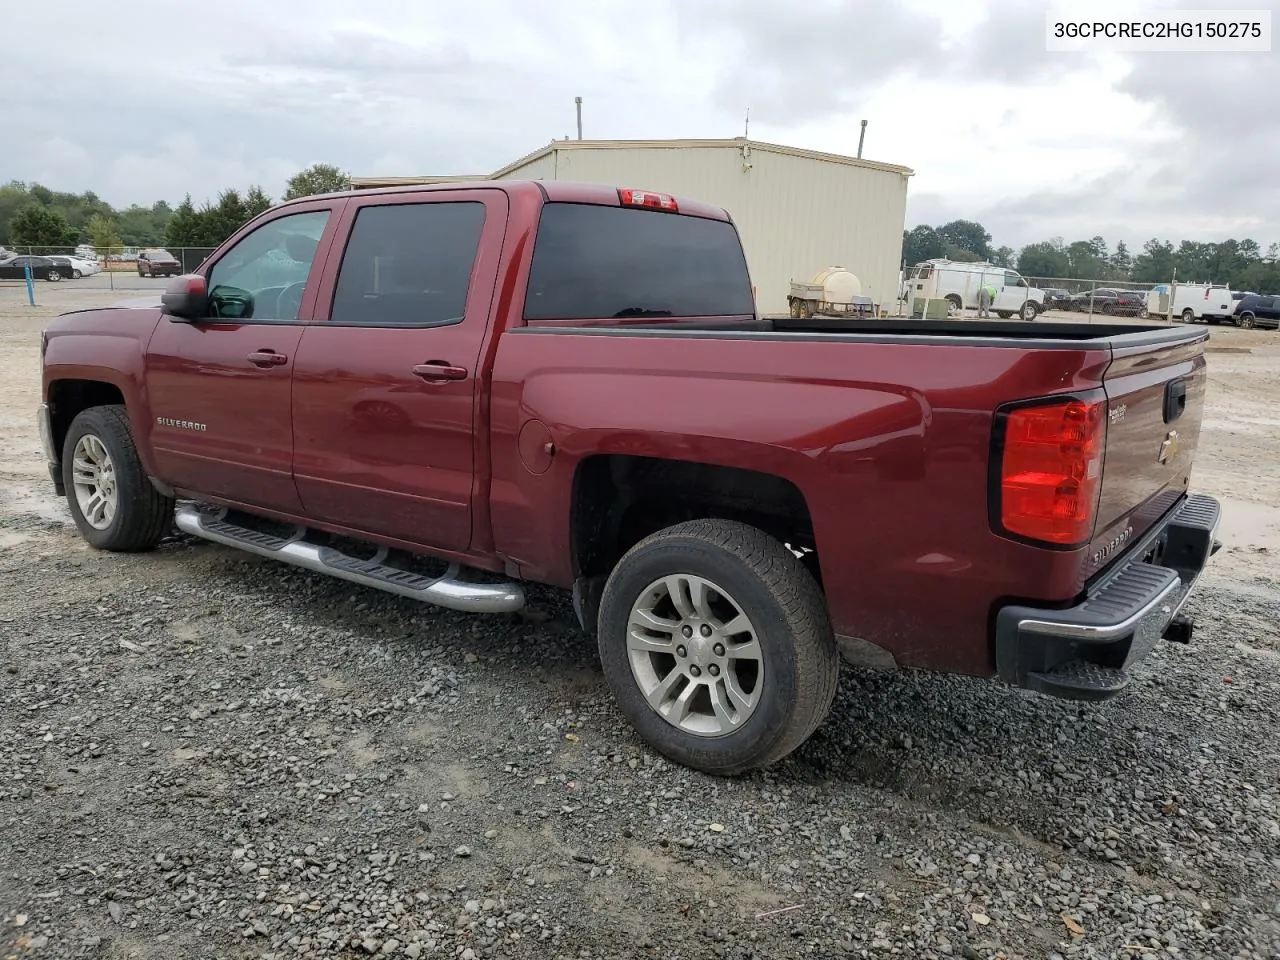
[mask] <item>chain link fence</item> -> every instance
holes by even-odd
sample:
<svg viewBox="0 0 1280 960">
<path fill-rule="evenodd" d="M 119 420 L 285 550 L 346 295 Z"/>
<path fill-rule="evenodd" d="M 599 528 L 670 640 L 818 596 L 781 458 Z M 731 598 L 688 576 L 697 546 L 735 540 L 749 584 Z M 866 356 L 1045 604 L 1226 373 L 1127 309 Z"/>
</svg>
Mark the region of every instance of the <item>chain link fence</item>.
<svg viewBox="0 0 1280 960">
<path fill-rule="evenodd" d="M 214 247 L 165 247 L 129 246 L 96 249 L 85 245 L 53 247 L 10 245 L 0 250 L 0 268 L 14 257 L 33 257 L 42 258 L 34 265 L 50 266 L 43 261 L 51 261 L 58 277 L 57 281 L 46 281 L 44 270 L 33 271 L 37 282 L 65 282 L 74 284 L 78 288 L 115 290 L 162 289 L 170 276 L 195 271 L 213 251 Z M 153 268 L 148 259 L 140 259 L 144 252 L 156 260 L 156 254 L 169 254 L 176 263 L 156 262 Z M 0 284 L 23 282 L 21 276 L 9 277 L 10 271 L 0 270 Z"/>
<path fill-rule="evenodd" d="M 1062 319 L 1093 321 L 1094 317 L 1104 318 L 1123 317 L 1157 320 L 1169 320 L 1167 314 L 1158 313 L 1158 300 L 1153 300 L 1149 295 L 1158 284 L 1150 282 L 1099 280 L 1064 277 L 1047 277 L 1025 276 L 1027 284 L 1044 292 L 1046 312 L 1070 314 Z"/>
</svg>

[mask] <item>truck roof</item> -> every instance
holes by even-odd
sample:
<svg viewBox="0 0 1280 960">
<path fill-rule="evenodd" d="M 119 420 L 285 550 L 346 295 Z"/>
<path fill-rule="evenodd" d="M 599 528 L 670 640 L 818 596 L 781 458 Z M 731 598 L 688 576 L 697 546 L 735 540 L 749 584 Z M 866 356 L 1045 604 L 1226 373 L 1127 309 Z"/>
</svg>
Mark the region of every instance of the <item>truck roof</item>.
<svg viewBox="0 0 1280 960">
<path fill-rule="evenodd" d="M 611 206 L 621 206 L 618 189 L 630 187 L 648 191 L 651 187 L 622 184 L 614 186 L 572 181 L 514 180 L 460 180 L 450 182 L 352 190 L 303 197 L 283 202 L 283 206 L 331 197 L 436 193 L 466 190 L 499 189 L 512 196 L 535 194 L 544 202 L 578 203 Z M 709 219 L 731 221 L 731 217 L 725 209 L 690 198 L 674 196 L 679 213 Z"/>
</svg>

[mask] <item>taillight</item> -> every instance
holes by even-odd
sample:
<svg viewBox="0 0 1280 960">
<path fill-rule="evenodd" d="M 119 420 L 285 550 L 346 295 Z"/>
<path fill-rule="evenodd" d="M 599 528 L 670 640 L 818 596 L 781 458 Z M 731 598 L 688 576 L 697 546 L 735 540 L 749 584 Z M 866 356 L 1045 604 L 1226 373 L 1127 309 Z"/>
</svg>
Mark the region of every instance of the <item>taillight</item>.
<svg viewBox="0 0 1280 960">
<path fill-rule="evenodd" d="M 678 204 L 674 197 L 664 194 L 641 190 L 631 189 L 619 189 L 618 192 L 620 201 L 623 205 L 665 210 L 671 212 L 678 212 Z"/>
<path fill-rule="evenodd" d="M 1087 402 L 1073 398 L 1059 402 L 1016 407 L 1003 413 L 1003 440 L 999 470 L 999 520 L 1004 532 L 1048 544 L 1070 547 L 1086 544 L 1092 535 L 1101 484 L 1105 430 L 1104 401 Z"/>
</svg>

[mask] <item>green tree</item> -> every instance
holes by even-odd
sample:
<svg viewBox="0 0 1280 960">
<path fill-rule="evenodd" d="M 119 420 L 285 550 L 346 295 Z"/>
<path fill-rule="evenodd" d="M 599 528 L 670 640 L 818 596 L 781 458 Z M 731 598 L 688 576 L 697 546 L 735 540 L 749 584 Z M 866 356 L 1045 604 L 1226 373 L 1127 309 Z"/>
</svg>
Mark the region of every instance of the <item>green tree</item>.
<svg viewBox="0 0 1280 960">
<path fill-rule="evenodd" d="M 29 203 L 30 199 L 26 184 L 20 181 L 12 181 L 0 188 L 0 244 L 8 244 L 12 243 L 10 224 L 14 216 Z"/>
<path fill-rule="evenodd" d="M 991 252 L 990 261 L 998 266 L 1006 268 L 1013 268 L 1015 260 L 1015 251 L 1011 248 L 1007 246 L 1001 246 Z"/>
<path fill-rule="evenodd" d="M 1109 264 L 1105 258 L 1106 246 L 1105 241 L 1097 243 L 1102 238 L 1096 238 L 1090 241 L 1076 241 L 1067 246 L 1066 252 L 1069 259 L 1068 276 L 1092 280 L 1107 279 L 1109 274 Z"/>
<path fill-rule="evenodd" d="M 1061 278 L 1070 276 L 1070 258 L 1060 241 L 1045 241 L 1029 244 L 1020 251 L 1017 262 L 1017 270 L 1025 277 L 1048 279 L 1053 278 Z"/>
<path fill-rule="evenodd" d="M 111 249 L 123 246 L 123 242 L 114 220 L 101 214 L 96 214 L 88 222 L 86 229 L 89 241 L 99 253 L 104 255 Z"/>
<path fill-rule="evenodd" d="M 1133 280 L 1146 283 L 1158 283 L 1170 281 L 1177 262 L 1173 244 L 1153 238 L 1144 244 L 1143 251 L 1134 258 L 1132 276 Z"/>
<path fill-rule="evenodd" d="M 22 209 L 12 218 L 9 225 L 11 242 L 16 246 L 43 247 L 57 247 L 74 246 L 76 239 L 76 232 L 70 228 L 62 214 L 38 205 L 33 204 Z"/>
<path fill-rule="evenodd" d="M 1131 274 L 1133 266 L 1133 259 L 1124 241 L 1119 241 L 1114 252 L 1111 257 L 1110 262 L 1119 279 L 1127 279 Z"/>
<path fill-rule="evenodd" d="M 244 201 L 248 219 L 252 219 L 270 208 L 273 204 L 271 198 L 264 192 L 260 186 L 252 185 L 245 194 Z"/>
<path fill-rule="evenodd" d="M 301 197 L 348 190 L 350 186 L 350 174 L 330 164 L 317 163 L 301 171 L 289 179 L 284 196 L 285 201 Z"/>
<path fill-rule="evenodd" d="M 991 236 L 980 223 L 964 220 L 955 220 L 937 228 L 937 232 L 944 242 L 949 243 L 960 249 L 974 254 L 976 260 L 988 260 L 991 255 L 990 241 Z"/>
<path fill-rule="evenodd" d="M 928 260 L 946 256 L 946 244 L 933 227 L 921 224 L 903 233 L 903 257 L 908 266 Z"/>
<path fill-rule="evenodd" d="M 163 243 L 167 247 L 174 248 L 206 246 L 203 232 L 203 221 L 193 206 L 190 195 L 188 194 L 175 210 L 165 226 Z"/>
</svg>

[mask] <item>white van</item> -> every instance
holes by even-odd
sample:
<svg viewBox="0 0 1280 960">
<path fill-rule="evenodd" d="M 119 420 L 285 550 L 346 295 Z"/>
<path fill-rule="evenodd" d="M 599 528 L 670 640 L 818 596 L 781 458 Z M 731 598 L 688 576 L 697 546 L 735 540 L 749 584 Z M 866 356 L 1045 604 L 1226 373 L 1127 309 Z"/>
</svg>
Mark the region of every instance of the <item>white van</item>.
<svg viewBox="0 0 1280 960">
<path fill-rule="evenodd" d="M 996 295 L 991 309 L 1004 320 L 1018 314 L 1024 320 L 1032 320 L 1044 310 L 1044 292 L 1031 286 L 1015 271 L 986 262 L 962 262 L 943 259 L 933 259 L 916 264 L 910 269 L 906 287 L 908 303 L 918 298 L 933 300 L 947 300 L 955 313 L 965 308 L 978 308 L 978 291 L 984 284 L 995 288 Z"/>
<path fill-rule="evenodd" d="M 1225 285 L 1177 283 L 1173 285 L 1172 307 L 1170 311 L 1170 284 L 1156 285 L 1147 295 L 1148 314 L 1159 316 L 1172 315 L 1187 323 L 1202 320 L 1210 324 L 1218 324 L 1233 315 L 1236 304 L 1229 289 Z"/>
</svg>

